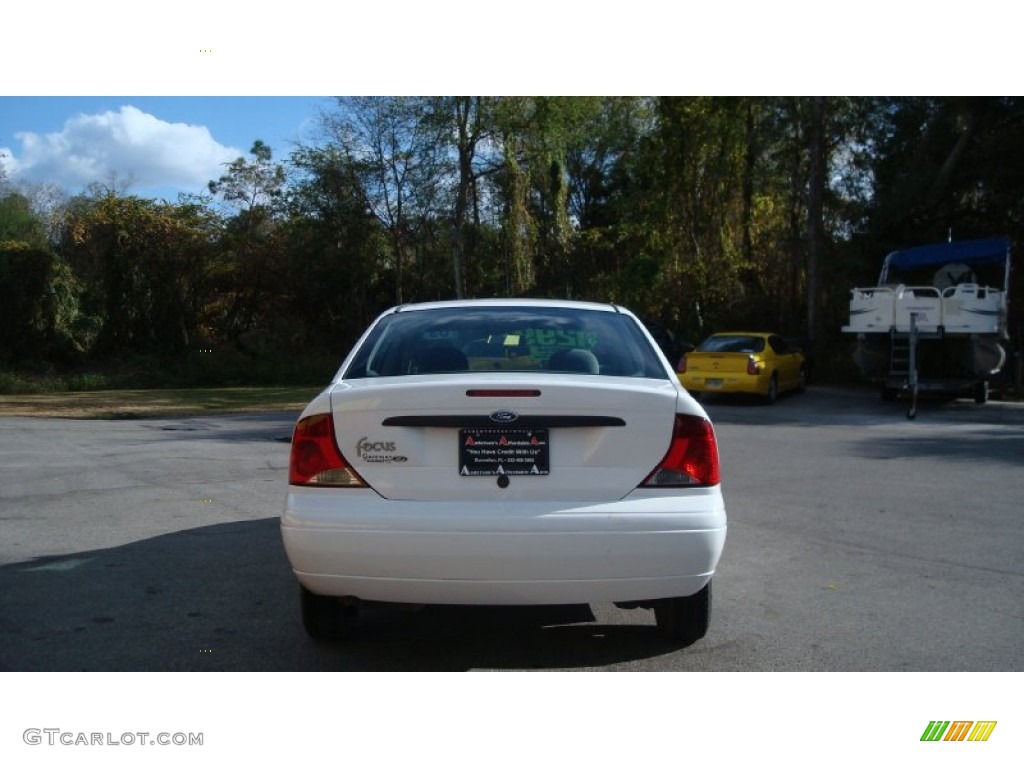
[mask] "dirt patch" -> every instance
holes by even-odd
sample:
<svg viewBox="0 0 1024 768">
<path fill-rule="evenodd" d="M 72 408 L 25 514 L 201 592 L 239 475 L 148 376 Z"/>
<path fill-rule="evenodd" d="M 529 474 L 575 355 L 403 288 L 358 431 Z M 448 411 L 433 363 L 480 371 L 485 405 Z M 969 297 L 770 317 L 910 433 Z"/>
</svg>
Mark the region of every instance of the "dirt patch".
<svg viewBox="0 0 1024 768">
<path fill-rule="evenodd" d="M 320 391 L 315 388 L 283 387 L 272 388 L 256 387 L 237 387 L 235 388 L 159 390 L 117 390 L 19 395 L 0 395 L 0 416 L 17 416 L 86 419 L 128 419 L 190 416 L 214 413 L 237 413 L 285 410 L 301 410 Z"/>
</svg>

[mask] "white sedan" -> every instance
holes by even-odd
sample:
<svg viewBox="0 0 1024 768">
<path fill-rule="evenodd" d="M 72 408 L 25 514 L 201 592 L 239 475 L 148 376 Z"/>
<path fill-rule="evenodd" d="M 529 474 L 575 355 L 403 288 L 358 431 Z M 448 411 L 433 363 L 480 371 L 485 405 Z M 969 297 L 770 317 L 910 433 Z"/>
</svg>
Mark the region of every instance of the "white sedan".
<svg viewBox="0 0 1024 768">
<path fill-rule="evenodd" d="M 670 640 L 688 645 L 706 635 L 711 614 L 711 581 L 725 542 L 726 523 L 715 434 L 704 410 L 682 388 L 672 368 L 638 318 L 619 306 L 593 303 L 512 299 L 445 302 L 399 306 L 380 315 L 354 346 L 333 381 L 301 414 L 292 438 L 288 492 L 281 523 L 284 546 L 300 587 L 301 611 L 306 632 L 318 639 L 342 639 L 352 632 L 362 602 L 511 605 L 613 602 L 623 607 L 654 608 L 657 628 Z"/>
</svg>

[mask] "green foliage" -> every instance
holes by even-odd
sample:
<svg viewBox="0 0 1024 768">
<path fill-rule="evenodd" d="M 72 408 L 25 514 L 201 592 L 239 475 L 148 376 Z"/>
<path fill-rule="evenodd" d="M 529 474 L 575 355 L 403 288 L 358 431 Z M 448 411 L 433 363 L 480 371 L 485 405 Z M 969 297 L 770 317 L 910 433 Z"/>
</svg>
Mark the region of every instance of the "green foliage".
<svg viewBox="0 0 1024 768">
<path fill-rule="evenodd" d="M 0 326 L 4 331 L 4 341 L 0 349 L 0 361 L 53 359 L 66 361 L 77 357 L 88 343 L 87 324 L 79 313 L 79 286 L 68 265 L 48 250 L 17 241 L 2 241 L 0 245 Z"/>
<path fill-rule="evenodd" d="M 109 194 L 99 199 L 80 201 L 69 217 L 63 245 L 68 261 L 88 286 L 87 301 L 104 319 L 97 341 L 99 351 L 118 353 L 153 350 L 179 350 L 189 347 L 196 338 L 209 287 L 208 279 L 217 221 L 208 211 L 194 204 L 171 204 Z"/>
<path fill-rule="evenodd" d="M 1024 100 L 1017 98 L 818 98 L 486 97 L 344 98 L 323 117 L 323 136 L 279 163 L 259 139 L 208 186 L 220 205 L 194 195 L 170 204 L 130 196 L 107 185 L 65 203 L 43 205 L 26 189 L 0 197 L 0 310 L 5 336 L 0 358 L 13 364 L 102 362 L 104 381 L 161 386 L 177 383 L 256 383 L 327 376 L 375 314 L 395 302 L 463 296 L 540 295 L 621 302 L 694 342 L 712 331 L 743 326 L 805 336 L 811 314 L 832 350 L 818 360 L 836 360 L 851 285 L 872 281 L 887 250 L 931 240 L 1002 235 L 1020 243 L 1024 216 Z M 1024 283 L 1016 281 L 1011 307 L 1024 306 Z M 822 286 L 811 302 L 808 293 L 813 278 Z"/>
<path fill-rule="evenodd" d="M 0 326 L 5 329 L 5 343 L 0 353 L 7 359 L 36 356 L 44 343 L 48 322 L 47 294 L 52 279 L 53 257 L 48 253 L 32 247 L 24 242 L 6 241 L 0 243 Z"/>
<path fill-rule="evenodd" d="M 246 211 L 261 208 L 271 208 L 282 196 L 286 178 L 284 166 L 273 163 L 272 150 L 261 140 L 256 140 L 250 150 L 252 160 L 247 160 L 241 156 L 227 165 L 227 172 L 216 181 L 209 181 L 208 188 L 211 193 L 220 197 L 226 202 Z"/>
<path fill-rule="evenodd" d="M 419 226 L 436 217 L 440 180 L 445 167 L 442 156 L 445 145 L 440 132 L 441 123 L 434 111 L 435 106 L 430 99 L 417 97 L 354 97 L 339 100 L 339 111 L 324 117 L 324 121 L 329 137 L 328 147 L 343 158 L 346 168 L 359 181 L 355 188 L 360 194 L 365 210 L 376 218 L 387 237 L 388 250 L 382 254 L 393 274 L 394 303 L 405 302 L 408 261 L 416 252 Z"/>
<path fill-rule="evenodd" d="M 38 394 L 68 392 L 95 391 L 113 388 L 117 383 L 105 374 L 92 372 L 61 375 L 34 374 L 11 371 L 0 371 L 0 394 Z"/>
<path fill-rule="evenodd" d="M 193 350 L 173 356 L 151 356 L 147 358 L 131 358 L 123 363 L 119 375 L 120 385 L 142 388 L 161 388 L 219 386 L 317 385 L 326 385 L 340 365 L 343 355 L 329 350 L 312 354 L 308 352 L 301 354 L 281 352 L 270 348 L 258 354 L 249 353 L 228 346 L 214 348 L 208 352 Z"/>
<path fill-rule="evenodd" d="M 895 241 L 892 246 L 945 240 L 951 232 L 956 239 L 1019 232 L 1022 222 L 1021 191 L 1024 187 L 1024 170 L 1020 162 L 1024 153 L 1024 102 L 1019 98 L 1000 97 L 970 98 L 912 98 L 881 100 L 878 105 L 880 127 L 874 167 L 875 179 L 867 229 L 873 236 Z"/>
<path fill-rule="evenodd" d="M 330 149 L 306 148 L 295 153 L 291 160 L 300 177 L 290 193 L 288 223 L 282 233 L 286 263 L 277 292 L 280 299 L 279 314 L 292 319 L 298 330 L 297 344 L 309 347 L 350 344 L 382 307 L 390 302 L 393 285 L 383 282 L 386 270 L 376 255 L 388 248 L 387 237 L 379 223 L 366 209 L 358 171 L 344 153 Z"/>
<path fill-rule="evenodd" d="M 9 241 L 24 242 L 38 247 L 45 246 L 45 230 L 44 223 L 32 212 L 28 198 L 18 193 L 10 193 L 0 199 L 0 242 Z"/>
</svg>

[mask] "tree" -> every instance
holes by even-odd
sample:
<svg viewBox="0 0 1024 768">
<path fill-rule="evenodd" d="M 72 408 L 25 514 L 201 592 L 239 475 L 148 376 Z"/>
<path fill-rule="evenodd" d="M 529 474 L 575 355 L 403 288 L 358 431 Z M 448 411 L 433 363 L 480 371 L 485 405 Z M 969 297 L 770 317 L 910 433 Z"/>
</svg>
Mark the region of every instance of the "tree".
<svg viewBox="0 0 1024 768">
<path fill-rule="evenodd" d="M 499 107 L 497 138 L 502 154 L 502 172 L 494 178 L 495 195 L 501 202 L 501 229 L 503 248 L 504 291 L 512 295 L 525 294 L 532 289 L 536 281 L 535 249 L 537 238 L 537 226 L 530 203 L 532 189 L 525 155 L 526 143 L 515 117 L 518 111 L 517 106 L 509 100 L 503 100 Z"/>
<path fill-rule="evenodd" d="M 570 187 L 567 165 L 568 154 L 578 142 L 583 120 L 583 112 L 596 106 L 594 100 L 560 97 L 502 98 L 496 112 L 499 139 L 503 147 L 506 172 L 504 183 L 507 203 L 505 213 L 507 238 L 518 283 L 528 290 L 535 282 L 540 292 L 558 295 L 572 295 L 575 281 L 569 257 L 575 232 L 569 212 Z"/>
<path fill-rule="evenodd" d="M 578 107 L 576 120 L 566 154 L 569 220 L 574 229 L 570 260 L 575 295 L 596 299 L 620 301 L 647 312 L 651 284 L 660 270 L 648 247 L 648 234 L 651 197 L 648 190 L 637 183 L 642 173 L 639 162 L 641 144 L 650 138 L 654 125 L 654 101 L 646 98 L 616 97 L 589 100 Z"/>
<path fill-rule="evenodd" d="M 43 221 L 32 212 L 28 198 L 18 192 L 12 192 L 0 199 L 0 326 L 3 330 L 3 343 L 0 347 L 0 358 L 9 361 L 44 358 L 58 349 L 66 351 L 70 344 L 61 345 L 61 341 L 70 341 L 71 325 L 77 310 L 77 296 L 73 279 L 67 267 L 53 254 L 48 245 Z"/>
<path fill-rule="evenodd" d="M 808 247 L 806 288 L 807 304 L 807 336 L 815 347 L 816 356 L 820 357 L 823 350 L 823 344 L 819 295 L 821 289 L 820 268 L 824 247 L 823 214 L 826 180 L 825 176 L 828 157 L 825 133 L 825 101 L 823 97 L 813 97 L 811 101 L 807 133 L 809 162 L 807 220 L 807 237 Z"/>
<path fill-rule="evenodd" d="M 871 189 L 858 239 L 862 252 L 870 254 L 871 274 L 876 274 L 883 254 L 896 248 L 930 242 L 1004 236 L 1019 244 L 1024 238 L 1024 101 L 1017 97 L 928 98 L 876 99 L 870 171 Z M 1010 304 L 1010 332 L 1024 335 L 1024 280 L 1012 279 Z"/>
<path fill-rule="evenodd" d="M 240 157 L 228 164 L 226 172 L 218 180 L 209 182 L 208 190 L 238 211 L 226 221 L 220 237 L 215 283 L 219 295 L 220 329 L 244 347 L 243 334 L 273 324 L 275 299 L 282 279 L 282 242 L 279 231 L 280 219 L 285 213 L 283 205 L 287 175 L 282 164 L 274 162 L 271 148 L 258 138 L 250 149 L 251 159 Z"/>
<path fill-rule="evenodd" d="M 887 247 L 945 240 L 951 233 L 954 239 L 1019 233 L 1022 221 L 1021 192 L 1024 172 L 1019 161 L 1024 155 L 1024 101 L 1016 97 L 968 98 L 911 98 L 880 100 L 872 167 L 873 192 L 865 230 Z"/>
<path fill-rule="evenodd" d="M 227 164 L 227 171 L 218 180 L 208 182 L 208 188 L 212 194 L 243 211 L 252 211 L 256 209 L 270 209 L 280 200 L 286 180 L 285 168 L 280 164 L 273 162 L 272 149 L 258 138 L 250 149 L 251 161 L 242 156 Z"/>
<path fill-rule="evenodd" d="M 61 222 L 68 199 L 68 195 L 65 190 L 56 184 L 48 182 L 21 182 L 19 186 L 19 191 L 27 200 L 31 211 L 41 224 L 41 231 L 47 243 L 52 244 L 56 243 L 59 236 Z"/>
<path fill-rule="evenodd" d="M 304 328 L 306 343 L 320 345 L 329 344 L 347 348 L 381 308 L 388 303 L 391 291 L 384 288 L 377 256 L 385 238 L 379 223 L 366 208 L 358 174 L 338 149 L 305 147 L 294 152 L 291 159 L 299 177 L 289 193 L 289 215 L 285 235 L 287 269 L 283 285 L 286 303 L 282 308 Z"/>
<path fill-rule="evenodd" d="M 452 210 L 452 257 L 453 279 L 456 298 L 464 298 L 466 278 L 465 274 L 467 217 L 472 210 L 474 230 L 478 230 L 481 223 L 478 181 L 486 175 L 496 172 L 501 160 L 495 157 L 485 158 L 481 157 L 481 148 L 491 143 L 494 135 L 493 118 L 495 99 L 482 97 L 458 96 L 432 99 L 430 105 L 432 119 L 436 124 L 439 137 L 453 149 L 451 174 L 454 178 Z"/>
<path fill-rule="evenodd" d="M 101 351 L 120 354 L 144 351 L 174 352 L 186 349 L 195 338 L 206 299 L 208 269 L 217 223 L 215 216 L 200 206 L 177 206 L 131 196 L 123 198 L 111 193 L 97 199 L 84 198 L 72 202 L 61 248 L 87 288 L 84 298 L 104 320 L 97 343 Z"/>
<path fill-rule="evenodd" d="M 17 241 L 38 246 L 44 245 L 46 241 L 44 222 L 36 216 L 31 209 L 30 202 L 26 196 L 13 191 L 0 199 L 0 241 Z"/>
<path fill-rule="evenodd" d="M 650 264 L 652 297 L 648 302 L 649 311 L 701 335 L 712 329 L 740 305 L 744 295 L 740 279 L 748 265 L 743 262 L 742 232 L 743 224 L 742 191 L 746 147 L 745 112 L 738 100 L 709 98 L 689 99 L 664 98 L 657 101 L 655 129 L 642 141 L 635 183 L 645 226 L 636 244 Z"/>
<path fill-rule="evenodd" d="M 4 334 L 4 342 L 0 347 L 0 360 L 11 362 L 67 356 L 73 352 L 75 330 L 74 325 L 78 312 L 78 287 L 68 267 L 48 249 L 20 241 L 0 239 L 0 326 Z"/>
<path fill-rule="evenodd" d="M 436 214 L 438 186 L 443 165 L 435 121 L 430 119 L 429 99 L 405 97 L 354 97 L 338 99 L 338 111 L 324 115 L 323 124 L 328 140 L 328 146 L 341 152 L 358 176 L 365 206 L 379 221 L 388 235 L 394 274 L 394 295 L 396 304 L 403 303 L 405 296 L 406 266 L 418 225 Z"/>
</svg>

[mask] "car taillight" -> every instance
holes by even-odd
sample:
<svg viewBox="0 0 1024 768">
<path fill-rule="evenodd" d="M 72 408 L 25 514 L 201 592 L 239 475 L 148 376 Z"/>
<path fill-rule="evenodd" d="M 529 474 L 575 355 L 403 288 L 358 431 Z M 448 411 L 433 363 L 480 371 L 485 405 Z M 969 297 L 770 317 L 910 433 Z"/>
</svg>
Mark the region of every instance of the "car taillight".
<svg viewBox="0 0 1024 768">
<path fill-rule="evenodd" d="M 752 356 L 748 358 L 747 371 L 748 375 L 759 375 L 761 372 L 761 367 L 759 362 Z"/>
<path fill-rule="evenodd" d="M 297 485 L 365 487 L 366 483 L 347 463 L 337 446 L 334 434 L 333 420 L 330 414 L 318 414 L 303 418 L 296 425 L 292 438 L 289 473 L 289 484 Z"/>
<path fill-rule="evenodd" d="M 646 487 L 712 486 L 720 483 L 720 472 L 718 450 L 712 426 L 707 419 L 697 416 L 676 414 L 671 444 L 662 462 L 651 472 L 642 485 Z"/>
</svg>

